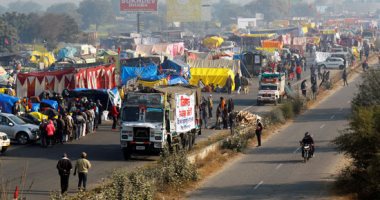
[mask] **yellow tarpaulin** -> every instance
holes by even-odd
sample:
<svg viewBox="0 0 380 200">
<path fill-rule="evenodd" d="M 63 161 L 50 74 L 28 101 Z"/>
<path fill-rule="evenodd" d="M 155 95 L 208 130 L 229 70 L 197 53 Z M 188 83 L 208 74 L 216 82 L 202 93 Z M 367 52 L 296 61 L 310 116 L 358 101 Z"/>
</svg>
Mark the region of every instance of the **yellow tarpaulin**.
<svg viewBox="0 0 380 200">
<path fill-rule="evenodd" d="M 209 37 L 204 39 L 203 41 L 203 45 L 208 48 L 216 48 L 220 46 L 221 46 L 221 45 L 224 41 L 224 39 L 220 37 L 214 36 L 213 37 Z"/>
<path fill-rule="evenodd" d="M 167 79 L 165 78 L 160 80 L 154 81 L 147 81 L 139 80 L 138 79 L 137 84 L 140 84 L 146 87 L 153 87 L 151 88 L 162 85 L 167 85 L 168 83 Z"/>
<path fill-rule="evenodd" d="M 337 32 L 333 29 L 330 29 L 326 30 L 322 30 L 320 31 L 322 34 L 329 35 L 335 34 Z"/>
<path fill-rule="evenodd" d="M 267 48 L 257 47 L 256 50 L 263 51 L 270 53 L 274 53 L 276 49 L 277 50 L 279 49 L 275 48 Z"/>
<path fill-rule="evenodd" d="M 29 114 L 33 116 L 41 122 L 43 120 L 48 120 L 48 116 L 43 114 L 39 112 L 30 112 Z"/>
<path fill-rule="evenodd" d="M 270 33 L 268 34 L 243 34 L 240 36 L 245 37 L 260 38 L 271 38 L 275 36 L 275 35 L 274 33 Z"/>
<path fill-rule="evenodd" d="M 302 32 L 305 34 L 308 33 L 308 27 L 307 26 L 303 26 L 302 28 Z"/>
<path fill-rule="evenodd" d="M 235 75 L 231 69 L 223 68 L 191 68 L 190 71 L 191 77 L 190 82 L 189 80 L 190 85 L 198 86 L 199 80 L 203 80 L 201 81 L 206 85 L 210 85 L 211 83 L 216 87 L 217 85 L 221 87 L 224 87 L 226 83 L 228 77 L 231 76 L 232 80 L 232 90 L 234 90 L 235 89 L 234 78 Z"/>
<path fill-rule="evenodd" d="M 51 66 L 54 62 L 55 64 L 55 59 L 53 54 L 49 52 L 32 51 L 30 59 L 30 62 L 35 64 L 44 63 L 44 66 L 47 67 Z"/>
</svg>

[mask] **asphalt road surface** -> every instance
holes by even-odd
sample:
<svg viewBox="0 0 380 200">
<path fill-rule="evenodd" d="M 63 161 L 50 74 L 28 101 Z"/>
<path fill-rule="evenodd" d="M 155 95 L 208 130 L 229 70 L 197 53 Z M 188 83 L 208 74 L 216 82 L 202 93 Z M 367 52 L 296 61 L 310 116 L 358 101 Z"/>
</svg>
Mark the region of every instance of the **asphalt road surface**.
<svg viewBox="0 0 380 200">
<path fill-rule="evenodd" d="M 207 199 L 258 199 L 275 200 L 298 199 L 329 199 L 329 194 L 328 189 L 331 185 L 333 180 L 333 176 L 339 163 L 342 159 L 342 155 L 338 155 L 330 141 L 338 135 L 338 131 L 344 129 L 348 123 L 347 118 L 350 113 L 350 101 L 357 90 L 356 86 L 359 82 L 359 77 L 353 82 L 349 82 L 349 87 L 343 87 L 311 109 L 306 112 L 295 119 L 293 123 L 284 128 L 264 142 L 261 147 L 248 149 L 244 155 L 235 161 L 220 172 L 204 182 L 199 189 L 188 195 L 188 199 L 196 200 Z M 299 143 L 306 131 L 312 134 L 314 138 L 316 147 L 315 157 L 306 163 L 303 163 L 300 150 Z"/>
<path fill-rule="evenodd" d="M 27 200 L 32 199 L 48 199 L 51 192 L 60 190 L 59 179 L 58 173 L 56 169 L 56 164 L 64 152 L 68 153 L 69 158 L 75 163 L 75 160 L 79 158 L 81 152 L 84 151 L 88 153 L 88 158 L 92 163 L 93 167 L 89 173 L 88 182 L 89 188 L 93 187 L 96 183 L 102 182 L 102 179 L 111 175 L 114 169 L 125 167 L 131 170 L 158 159 L 153 156 L 139 157 L 130 161 L 124 161 L 119 143 L 119 131 L 111 131 L 110 125 L 102 125 L 96 133 L 87 136 L 78 141 L 62 145 L 56 145 L 51 148 L 41 148 L 38 144 L 34 144 L 22 146 L 18 145 L 12 145 L 5 155 L 0 155 L 0 183 L 3 184 L 11 198 L 16 186 L 20 187 L 20 197 L 26 197 Z M 219 97 L 223 96 L 226 98 L 233 98 L 235 102 L 235 110 L 248 110 L 254 113 L 261 114 L 268 112 L 273 108 L 272 104 L 256 107 L 256 98 L 258 86 L 258 82 L 256 77 L 250 87 L 250 91 L 248 95 L 242 94 L 238 95 L 235 93 L 231 95 L 213 93 L 214 103 L 214 118 Z M 210 136 L 220 131 L 207 129 L 202 131 L 202 135 L 196 141 L 205 140 Z M 77 182 L 78 178 L 70 176 L 69 193 L 73 193 L 77 191 Z M 310 70 L 307 70 L 302 77 L 310 78 Z M 210 119 L 209 126 L 215 123 L 215 119 Z M 300 83 L 293 80 L 293 84 Z M 203 95 L 207 96 L 210 94 L 206 93 Z"/>
</svg>

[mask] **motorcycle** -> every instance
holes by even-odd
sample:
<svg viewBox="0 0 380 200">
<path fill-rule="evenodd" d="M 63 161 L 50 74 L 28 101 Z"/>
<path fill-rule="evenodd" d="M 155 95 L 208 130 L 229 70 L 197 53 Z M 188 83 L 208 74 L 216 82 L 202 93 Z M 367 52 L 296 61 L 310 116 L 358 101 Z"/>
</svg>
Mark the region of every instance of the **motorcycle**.
<svg viewBox="0 0 380 200">
<path fill-rule="evenodd" d="M 312 148 L 311 144 L 303 144 L 302 149 L 303 147 L 303 153 L 304 151 L 303 155 L 304 161 L 306 163 L 311 157 L 311 148 Z"/>
</svg>

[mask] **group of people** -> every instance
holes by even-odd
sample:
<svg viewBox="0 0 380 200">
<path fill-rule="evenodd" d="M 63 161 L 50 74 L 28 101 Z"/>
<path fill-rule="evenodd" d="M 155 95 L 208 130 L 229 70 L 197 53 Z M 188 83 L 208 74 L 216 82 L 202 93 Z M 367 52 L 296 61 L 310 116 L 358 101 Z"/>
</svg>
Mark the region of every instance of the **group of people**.
<svg viewBox="0 0 380 200">
<path fill-rule="evenodd" d="M 226 101 L 225 97 L 220 97 L 220 101 L 217 107 L 216 112 L 216 118 L 215 129 L 226 129 L 232 126 L 234 117 L 233 119 L 234 103 L 232 98 L 231 98 Z M 208 122 L 208 120 L 212 118 L 213 116 L 213 111 L 214 105 L 212 96 L 210 93 L 209 97 L 203 97 L 200 106 L 201 122 L 203 123 L 200 125 L 206 129 L 210 128 Z"/>
<path fill-rule="evenodd" d="M 74 140 L 78 140 L 82 137 L 88 134 L 95 132 L 99 125 L 102 121 L 101 116 L 103 109 L 103 105 L 98 101 L 96 102 L 88 101 L 84 98 L 71 101 L 67 107 L 64 104 L 64 102 L 60 102 L 60 109 L 57 117 L 53 117 L 49 116 L 49 119 L 43 120 L 40 125 L 41 145 L 45 147 L 51 146 L 58 143 L 62 144 Z"/>
<path fill-rule="evenodd" d="M 91 167 L 91 163 L 90 162 L 87 158 L 87 154 L 86 152 L 82 152 L 74 167 L 74 171 L 73 175 L 79 174 L 78 175 L 78 190 L 86 190 L 87 182 L 87 178 L 88 172 Z M 58 171 L 59 177 L 60 175 L 61 194 L 65 194 L 67 192 L 69 185 L 69 180 L 73 166 L 70 159 L 69 159 L 67 154 L 65 152 L 62 157 L 58 162 L 56 167 Z"/>
</svg>

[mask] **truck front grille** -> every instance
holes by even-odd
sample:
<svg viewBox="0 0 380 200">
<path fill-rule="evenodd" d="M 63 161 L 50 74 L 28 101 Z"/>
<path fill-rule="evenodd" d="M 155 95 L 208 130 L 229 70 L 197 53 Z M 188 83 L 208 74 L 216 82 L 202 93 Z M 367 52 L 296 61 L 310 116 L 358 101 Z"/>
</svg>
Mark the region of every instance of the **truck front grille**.
<svg viewBox="0 0 380 200">
<path fill-rule="evenodd" d="M 137 127 L 135 128 L 134 129 L 134 141 L 137 142 L 149 142 L 150 136 L 150 132 L 149 128 L 143 128 Z"/>
</svg>

